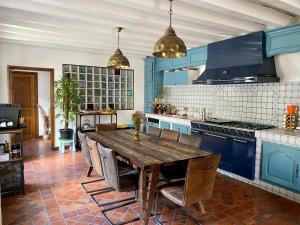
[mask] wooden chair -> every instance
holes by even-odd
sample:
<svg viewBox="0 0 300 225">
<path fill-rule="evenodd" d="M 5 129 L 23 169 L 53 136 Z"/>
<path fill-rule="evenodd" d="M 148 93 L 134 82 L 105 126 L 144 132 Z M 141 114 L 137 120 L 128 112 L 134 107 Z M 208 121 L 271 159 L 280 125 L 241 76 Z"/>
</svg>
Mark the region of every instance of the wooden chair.
<svg viewBox="0 0 300 225">
<path fill-rule="evenodd" d="M 162 130 L 162 129 L 154 127 L 149 126 L 147 131 L 147 135 L 148 134 L 154 137 L 160 137 Z"/>
<path fill-rule="evenodd" d="M 90 177 L 90 175 L 93 169 L 93 167 L 89 151 L 88 146 L 86 142 L 86 134 L 79 131 L 78 130 L 78 135 L 80 146 L 82 153 L 84 159 L 86 163 L 89 167 L 87 174 L 87 177 Z"/>
<path fill-rule="evenodd" d="M 96 127 L 96 132 L 103 131 L 113 130 L 117 130 L 117 124 L 115 123 L 111 123 L 109 124 L 97 124 Z"/>
<path fill-rule="evenodd" d="M 99 210 L 109 224 L 114 225 L 105 213 L 106 212 L 122 207 L 132 204 L 137 202 L 138 179 L 138 175 L 137 171 L 132 171 L 128 173 L 124 174 L 119 173 L 118 165 L 116 156 L 113 150 L 105 147 L 99 144 L 98 145 L 101 156 L 103 167 L 104 176 L 109 185 L 116 191 L 121 192 L 130 192 L 135 191 L 135 196 L 110 202 L 115 205 Z M 118 225 L 124 224 L 131 223 L 140 219 L 139 217 L 135 217 L 132 219 L 127 221 L 117 222 Z M 119 202 L 125 202 L 116 206 L 115 203 L 121 203 Z"/>
<path fill-rule="evenodd" d="M 203 213 L 206 213 L 202 201 L 211 197 L 213 190 L 214 184 L 217 168 L 221 157 L 220 153 L 202 158 L 198 158 L 189 160 L 185 181 L 181 181 L 165 185 L 160 187 L 160 193 L 178 206 L 181 207 L 186 207 L 191 205 L 198 204 Z M 157 217 L 158 194 L 157 192 L 155 201 L 154 212 L 155 220 L 157 224 L 162 224 Z M 192 218 L 195 223 L 199 225 L 199 222 L 193 218 Z M 174 212 L 174 218 L 176 215 L 176 209 Z"/>
<path fill-rule="evenodd" d="M 166 139 L 173 141 L 178 141 L 178 140 L 180 133 L 180 132 L 167 129 L 163 129 L 161 133 L 160 137 Z"/>
<path fill-rule="evenodd" d="M 179 141 L 178 142 L 183 144 L 191 146 L 197 148 L 199 148 L 202 142 L 202 138 L 201 137 L 197 137 L 181 133 L 179 139 Z"/>
</svg>

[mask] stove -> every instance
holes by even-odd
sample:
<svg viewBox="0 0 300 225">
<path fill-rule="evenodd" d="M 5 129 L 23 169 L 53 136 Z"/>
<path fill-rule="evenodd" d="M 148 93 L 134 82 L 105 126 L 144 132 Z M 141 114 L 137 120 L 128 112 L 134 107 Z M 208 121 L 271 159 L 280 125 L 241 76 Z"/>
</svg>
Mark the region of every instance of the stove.
<svg viewBox="0 0 300 225">
<path fill-rule="evenodd" d="M 275 128 L 275 126 L 264 124 L 253 123 L 240 121 L 225 120 L 223 119 L 210 118 L 204 121 L 192 121 L 192 130 L 197 130 L 205 132 L 227 136 L 237 138 L 255 139 L 255 130 L 259 130 Z"/>
</svg>

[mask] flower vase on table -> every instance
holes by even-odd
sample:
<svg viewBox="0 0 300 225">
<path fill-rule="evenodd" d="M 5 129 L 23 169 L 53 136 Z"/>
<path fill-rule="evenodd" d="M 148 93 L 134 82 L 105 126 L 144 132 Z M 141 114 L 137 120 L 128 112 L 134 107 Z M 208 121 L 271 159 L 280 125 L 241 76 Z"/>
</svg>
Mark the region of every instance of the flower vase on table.
<svg viewBox="0 0 300 225">
<path fill-rule="evenodd" d="M 136 111 L 136 112 L 132 114 L 132 120 L 135 130 L 135 139 L 136 141 L 140 141 L 140 129 L 143 119 L 144 121 L 144 116 L 143 112 L 139 111 Z"/>
</svg>

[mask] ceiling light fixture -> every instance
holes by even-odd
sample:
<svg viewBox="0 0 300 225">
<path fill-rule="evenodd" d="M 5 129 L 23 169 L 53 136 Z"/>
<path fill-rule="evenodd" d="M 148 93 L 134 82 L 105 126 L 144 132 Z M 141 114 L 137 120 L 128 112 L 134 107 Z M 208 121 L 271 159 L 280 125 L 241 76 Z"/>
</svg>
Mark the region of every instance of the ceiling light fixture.
<svg viewBox="0 0 300 225">
<path fill-rule="evenodd" d="M 107 67 L 110 68 L 121 69 L 125 69 L 130 67 L 129 61 L 128 61 L 127 57 L 124 56 L 122 52 L 119 48 L 119 33 L 124 29 L 121 27 L 116 27 L 116 29 L 118 33 L 118 40 L 117 45 L 118 47 L 114 54 L 110 57 L 107 63 Z"/>
<path fill-rule="evenodd" d="M 156 43 L 154 47 L 153 55 L 157 57 L 170 58 L 177 58 L 186 56 L 187 52 L 187 50 L 185 44 L 182 39 L 178 38 L 172 26 L 172 13 L 173 15 L 172 4 L 173 0 L 169 0 L 170 4 L 169 15 L 169 26 L 166 30 L 164 36 L 161 37 Z"/>
</svg>

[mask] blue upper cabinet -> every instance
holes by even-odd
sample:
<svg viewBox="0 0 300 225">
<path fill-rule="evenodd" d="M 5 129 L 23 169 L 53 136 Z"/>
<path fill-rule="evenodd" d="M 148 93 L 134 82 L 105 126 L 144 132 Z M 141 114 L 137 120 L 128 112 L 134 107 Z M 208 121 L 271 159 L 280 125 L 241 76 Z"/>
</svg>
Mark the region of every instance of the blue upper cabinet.
<svg viewBox="0 0 300 225">
<path fill-rule="evenodd" d="M 206 64 L 207 56 L 207 46 L 202 46 L 204 47 L 192 48 L 194 49 L 189 49 L 188 54 L 188 65 L 191 66 L 195 66 L 204 65 Z"/>
<path fill-rule="evenodd" d="M 156 58 L 157 62 L 157 71 L 163 71 L 171 69 L 172 64 L 172 60 L 168 58 L 160 58 L 158 57 Z"/>
<path fill-rule="evenodd" d="M 180 71 L 176 72 L 164 72 L 164 84 L 165 86 L 172 85 L 187 85 L 188 83 L 188 71 Z"/>
<path fill-rule="evenodd" d="M 188 56 L 184 56 L 186 57 L 177 58 L 173 58 L 172 61 L 172 69 L 175 69 L 184 68 L 188 66 Z"/>
<path fill-rule="evenodd" d="M 297 24 L 272 30 L 266 31 L 266 48 L 267 56 L 272 56 L 281 53 L 288 53 L 300 51 L 300 23 Z"/>
<path fill-rule="evenodd" d="M 153 58 L 146 58 L 144 62 L 144 66 L 145 78 L 145 82 L 152 82 L 153 80 L 153 75 L 154 65 L 153 61 L 154 62 Z"/>
<path fill-rule="evenodd" d="M 269 182 L 282 186 L 295 191 L 300 192 L 300 176 L 299 172 L 300 158 L 300 149 L 284 145 L 276 144 L 275 143 L 263 142 L 262 179 Z"/>
</svg>

